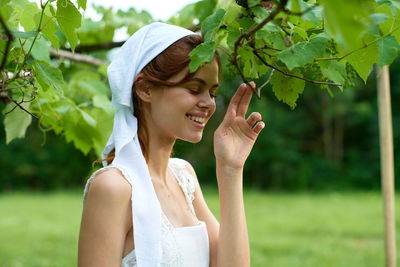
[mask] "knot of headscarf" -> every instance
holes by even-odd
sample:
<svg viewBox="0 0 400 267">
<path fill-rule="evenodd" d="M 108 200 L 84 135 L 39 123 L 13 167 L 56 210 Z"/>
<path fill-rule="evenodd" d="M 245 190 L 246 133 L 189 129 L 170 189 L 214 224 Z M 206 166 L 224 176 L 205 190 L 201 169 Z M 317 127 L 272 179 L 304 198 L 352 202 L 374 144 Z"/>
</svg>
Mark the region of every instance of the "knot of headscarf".
<svg viewBox="0 0 400 267">
<path fill-rule="evenodd" d="M 137 267 L 149 267 L 160 266 L 162 254 L 161 239 L 161 208 L 154 189 L 147 164 L 141 150 L 138 135 L 138 120 L 133 114 L 132 87 L 136 77 L 148 63 L 176 41 L 188 35 L 194 34 L 193 32 L 177 26 L 156 22 L 141 28 L 129 38 L 114 56 L 108 70 L 108 78 L 112 94 L 112 106 L 117 110 L 114 119 L 113 131 L 101 156 L 105 158 L 111 150 L 115 147 L 115 155 L 112 165 L 123 169 L 132 187 L 132 216 L 134 228 L 134 239 Z M 105 160 L 102 165 L 107 166 Z"/>
</svg>

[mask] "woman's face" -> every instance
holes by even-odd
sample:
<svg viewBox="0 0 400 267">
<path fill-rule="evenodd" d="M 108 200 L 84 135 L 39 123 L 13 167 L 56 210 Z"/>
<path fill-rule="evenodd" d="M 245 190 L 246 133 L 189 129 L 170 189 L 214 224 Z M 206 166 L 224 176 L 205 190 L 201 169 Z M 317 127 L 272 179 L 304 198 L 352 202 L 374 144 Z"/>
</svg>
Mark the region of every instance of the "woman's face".
<svg viewBox="0 0 400 267">
<path fill-rule="evenodd" d="M 201 140 L 204 127 L 216 109 L 214 95 L 218 85 L 218 75 L 219 69 L 217 61 L 213 60 L 212 64 L 207 64 L 200 68 L 191 80 L 181 85 L 170 87 L 153 88 L 151 91 L 151 114 L 153 125 L 162 136 L 176 138 L 195 143 Z M 169 81 L 179 81 L 187 74 L 188 67 L 172 77 Z"/>
</svg>

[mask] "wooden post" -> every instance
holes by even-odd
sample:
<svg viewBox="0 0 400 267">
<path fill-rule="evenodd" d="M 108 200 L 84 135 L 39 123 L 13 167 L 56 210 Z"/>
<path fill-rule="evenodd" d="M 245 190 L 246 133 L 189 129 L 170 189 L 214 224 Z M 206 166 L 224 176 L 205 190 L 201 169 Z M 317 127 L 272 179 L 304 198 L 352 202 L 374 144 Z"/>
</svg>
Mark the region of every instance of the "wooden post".
<svg viewBox="0 0 400 267">
<path fill-rule="evenodd" d="M 394 183 L 393 133 L 392 126 L 391 101 L 390 94 L 390 88 L 389 67 L 385 65 L 382 69 L 377 66 L 377 80 L 378 102 L 379 121 L 380 141 L 381 174 L 381 181 L 383 198 L 384 214 L 385 245 L 386 267 L 396 267 L 396 247 L 395 234 Z"/>
</svg>

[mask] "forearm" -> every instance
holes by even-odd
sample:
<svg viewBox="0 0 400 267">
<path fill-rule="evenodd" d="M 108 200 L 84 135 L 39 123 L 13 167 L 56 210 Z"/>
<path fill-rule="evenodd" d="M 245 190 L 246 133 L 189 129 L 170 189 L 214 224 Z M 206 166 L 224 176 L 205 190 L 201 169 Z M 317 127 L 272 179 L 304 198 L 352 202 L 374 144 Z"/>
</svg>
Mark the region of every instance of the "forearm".
<svg viewBox="0 0 400 267">
<path fill-rule="evenodd" d="M 250 257 L 248 236 L 243 199 L 243 188 L 242 184 L 243 176 L 243 168 L 236 169 L 227 167 L 217 162 L 216 170 L 219 190 L 220 206 L 220 226 L 218 248 L 218 267 L 227 266 L 238 266 L 243 267 L 250 266 Z"/>
</svg>

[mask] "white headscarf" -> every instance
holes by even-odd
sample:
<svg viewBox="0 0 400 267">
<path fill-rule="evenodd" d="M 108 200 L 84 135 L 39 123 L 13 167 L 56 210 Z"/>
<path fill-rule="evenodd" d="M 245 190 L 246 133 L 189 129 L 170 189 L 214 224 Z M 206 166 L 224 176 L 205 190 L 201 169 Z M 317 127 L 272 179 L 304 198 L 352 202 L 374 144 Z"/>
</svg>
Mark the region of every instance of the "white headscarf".
<svg viewBox="0 0 400 267">
<path fill-rule="evenodd" d="M 145 159 L 142 153 L 137 133 L 138 129 L 137 118 L 133 115 L 132 86 L 136 77 L 148 63 L 172 44 L 181 38 L 196 33 L 177 26 L 156 22 L 142 28 L 136 32 L 127 40 L 114 57 L 108 69 L 108 78 L 112 93 L 112 106 L 117 110 L 114 119 L 113 131 L 101 156 L 105 158 L 110 151 L 115 147 L 115 157 L 111 165 L 119 167 L 127 174 L 127 178 L 132 186 L 132 219 L 133 217 L 135 251 L 138 267 L 149 267 L 160 266 L 162 253 L 161 244 L 161 208 L 156 195 Z M 102 165 L 107 166 L 105 160 Z"/>
</svg>

